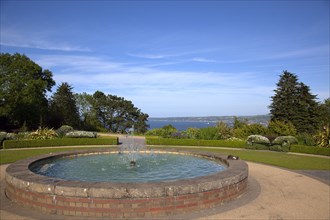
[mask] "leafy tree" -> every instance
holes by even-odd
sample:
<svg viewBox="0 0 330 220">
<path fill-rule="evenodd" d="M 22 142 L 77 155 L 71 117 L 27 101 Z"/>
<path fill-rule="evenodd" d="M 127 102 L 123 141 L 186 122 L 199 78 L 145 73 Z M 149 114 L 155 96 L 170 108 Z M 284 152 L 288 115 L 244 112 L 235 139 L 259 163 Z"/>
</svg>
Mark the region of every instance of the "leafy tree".
<svg viewBox="0 0 330 220">
<path fill-rule="evenodd" d="M 50 107 L 51 111 L 51 119 L 54 126 L 52 126 L 57 128 L 63 125 L 68 125 L 73 127 L 78 128 L 80 124 L 79 113 L 78 115 L 78 110 L 73 92 L 72 91 L 72 87 L 67 83 L 62 83 L 57 89 L 57 90 L 53 95 L 51 101 Z"/>
<path fill-rule="evenodd" d="M 98 129 L 106 129 L 114 133 L 125 133 L 126 129 L 131 128 L 134 124 L 135 131 L 138 133 L 143 133 L 147 131 L 148 126 L 146 123 L 149 116 L 146 114 L 141 112 L 141 110 L 135 107 L 132 102 L 124 99 L 124 98 L 113 95 L 106 95 L 100 91 L 96 91 L 93 95 L 81 94 L 76 96 L 76 100 L 78 100 L 78 107 L 80 114 L 84 121 L 88 123 L 88 125 Z"/>
<path fill-rule="evenodd" d="M 279 82 L 277 84 L 277 89 L 274 89 L 275 95 L 271 97 L 272 101 L 270 107 L 271 121 L 277 120 L 287 122 L 291 122 L 299 133 L 311 133 L 315 132 L 319 125 L 319 111 L 318 104 L 316 101 L 316 95 L 312 95 L 310 92 L 310 88 L 303 83 L 298 82 L 298 77 L 294 74 L 287 71 L 284 71 L 280 78 Z"/>
<path fill-rule="evenodd" d="M 81 125 L 84 130 L 96 131 L 105 129 L 106 130 L 100 123 L 95 116 L 93 112 L 93 105 L 92 107 L 93 100 L 93 96 L 84 92 L 85 93 L 75 94 L 75 98 L 78 110 L 82 125 Z"/>
<path fill-rule="evenodd" d="M 48 101 L 46 97 L 46 92 L 51 90 L 51 88 L 55 85 L 55 81 L 52 78 L 52 73 L 48 70 L 43 70 L 39 65 L 35 63 L 26 56 L 17 53 L 13 55 L 1 53 L 0 58 L 0 119 L 1 129 L 7 130 L 13 128 L 18 128 L 25 124 L 30 129 L 34 129 L 43 124 L 44 122 L 48 107 Z"/>
</svg>

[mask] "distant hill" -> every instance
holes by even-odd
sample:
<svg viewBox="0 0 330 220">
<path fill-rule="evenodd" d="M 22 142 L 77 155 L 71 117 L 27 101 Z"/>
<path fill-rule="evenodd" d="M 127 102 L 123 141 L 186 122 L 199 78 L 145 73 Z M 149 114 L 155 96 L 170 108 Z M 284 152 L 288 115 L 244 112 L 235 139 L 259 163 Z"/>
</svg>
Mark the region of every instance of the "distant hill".
<svg viewBox="0 0 330 220">
<path fill-rule="evenodd" d="M 166 121 L 170 123 L 171 122 L 208 122 L 212 123 L 221 122 L 221 121 L 226 123 L 229 125 L 233 125 L 235 116 L 207 116 L 203 117 L 149 117 L 149 121 Z M 255 115 L 253 116 L 237 116 L 238 120 L 246 121 L 251 124 L 256 123 L 261 124 L 266 126 L 268 123 L 270 119 L 270 115 Z"/>
</svg>

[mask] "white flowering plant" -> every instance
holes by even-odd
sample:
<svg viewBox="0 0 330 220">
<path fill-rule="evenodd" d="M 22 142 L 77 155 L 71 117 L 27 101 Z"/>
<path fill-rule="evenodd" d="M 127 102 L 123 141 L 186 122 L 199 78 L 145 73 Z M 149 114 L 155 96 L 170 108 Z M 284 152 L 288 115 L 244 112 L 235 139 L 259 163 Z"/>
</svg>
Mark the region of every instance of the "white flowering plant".
<svg viewBox="0 0 330 220">
<path fill-rule="evenodd" d="M 251 135 L 249 136 L 248 136 L 247 140 L 246 140 L 249 145 L 258 144 L 270 145 L 271 142 L 270 142 L 268 138 L 261 135 Z"/>
</svg>

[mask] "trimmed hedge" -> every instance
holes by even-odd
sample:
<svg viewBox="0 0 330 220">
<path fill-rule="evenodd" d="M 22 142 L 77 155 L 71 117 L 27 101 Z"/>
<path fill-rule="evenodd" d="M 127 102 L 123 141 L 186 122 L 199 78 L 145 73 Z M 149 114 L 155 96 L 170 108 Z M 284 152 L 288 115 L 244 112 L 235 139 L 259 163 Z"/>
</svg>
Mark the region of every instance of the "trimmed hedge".
<svg viewBox="0 0 330 220">
<path fill-rule="evenodd" d="M 290 148 L 290 152 L 302 153 L 311 154 L 322 155 L 326 156 L 330 156 L 330 148 L 325 148 L 313 146 L 297 145 L 291 145 Z"/>
<path fill-rule="evenodd" d="M 93 138 L 60 138 L 56 139 L 40 140 L 5 140 L 3 143 L 3 147 L 4 149 L 17 148 L 21 148 L 40 147 L 61 146 L 67 146 L 88 145 L 117 145 L 118 143 L 118 137 L 110 137 L 105 139 Z"/>
<path fill-rule="evenodd" d="M 150 137 L 146 137 L 146 145 L 162 145 L 185 146 L 213 146 L 218 147 L 239 148 L 243 148 L 257 150 L 265 150 L 282 151 L 287 152 L 287 151 L 299 153 L 313 154 L 318 155 L 330 156 L 330 148 L 326 148 L 307 146 L 301 145 L 281 146 L 282 145 L 266 146 L 261 144 L 257 144 L 249 145 L 244 141 L 240 141 L 218 140 L 210 140 L 188 139 L 172 139 L 168 138 Z"/>
<path fill-rule="evenodd" d="M 166 138 L 150 137 L 146 137 L 146 144 L 151 145 L 167 145 L 188 146 L 212 146 L 219 147 L 240 148 L 244 148 L 246 145 L 245 141 L 239 141 L 219 140 L 210 140 L 190 139 L 176 139 Z"/>
</svg>

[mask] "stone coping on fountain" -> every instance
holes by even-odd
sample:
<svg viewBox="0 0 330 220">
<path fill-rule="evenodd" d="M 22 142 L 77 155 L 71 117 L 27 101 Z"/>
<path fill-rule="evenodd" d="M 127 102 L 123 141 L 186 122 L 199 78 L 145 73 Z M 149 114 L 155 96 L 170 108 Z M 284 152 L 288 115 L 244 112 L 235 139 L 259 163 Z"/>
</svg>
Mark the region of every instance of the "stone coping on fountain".
<svg viewBox="0 0 330 220">
<path fill-rule="evenodd" d="M 238 160 L 226 160 L 227 156 L 211 153 L 174 150 L 154 150 L 153 153 L 176 153 L 194 155 L 209 158 L 227 166 L 226 170 L 209 175 L 188 179 L 172 181 L 137 183 L 90 182 L 74 181 L 61 179 L 39 175 L 30 170 L 31 166 L 34 166 L 42 161 L 62 157 L 67 157 L 92 154 L 118 153 L 118 149 L 109 149 L 107 150 L 79 151 L 56 153 L 33 157 L 13 163 L 7 168 L 5 177 L 6 183 L 6 193 L 9 198 L 17 203 L 32 207 L 37 208 L 49 213 L 80 216 L 128 218 L 131 217 L 146 217 L 170 215 L 210 208 L 237 197 L 243 193 L 247 186 L 248 170 L 248 166 L 244 161 Z"/>
</svg>

